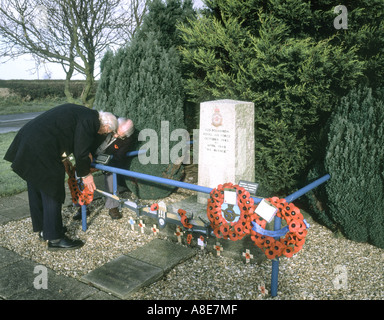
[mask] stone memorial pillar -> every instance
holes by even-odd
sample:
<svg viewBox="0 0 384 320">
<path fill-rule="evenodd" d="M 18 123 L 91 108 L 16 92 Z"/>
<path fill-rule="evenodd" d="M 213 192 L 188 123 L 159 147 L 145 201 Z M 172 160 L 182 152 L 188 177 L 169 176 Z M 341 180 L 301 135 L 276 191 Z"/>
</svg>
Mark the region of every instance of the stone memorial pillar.
<svg viewBox="0 0 384 320">
<path fill-rule="evenodd" d="M 253 182 L 255 178 L 254 130 L 254 103 L 248 102 L 229 100 L 218 100 L 201 103 L 200 108 L 199 144 L 198 163 L 198 185 L 207 187 L 214 188 L 221 184 L 228 182 L 238 184 L 240 180 L 244 180 Z M 198 193 L 197 202 L 205 205 L 209 194 Z"/>
</svg>

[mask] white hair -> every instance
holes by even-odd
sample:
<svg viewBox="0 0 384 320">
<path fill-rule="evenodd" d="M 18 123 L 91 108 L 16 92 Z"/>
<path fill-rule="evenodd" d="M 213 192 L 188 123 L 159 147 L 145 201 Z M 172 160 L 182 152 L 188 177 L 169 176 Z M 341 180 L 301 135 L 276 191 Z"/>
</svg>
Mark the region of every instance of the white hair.
<svg viewBox="0 0 384 320">
<path fill-rule="evenodd" d="M 121 130 L 123 130 L 126 137 L 130 137 L 133 134 L 134 130 L 134 125 L 132 120 L 131 119 L 127 119 L 122 117 L 119 117 L 118 120 L 118 124 L 119 128 L 121 127 L 120 131 Z"/>
<path fill-rule="evenodd" d="M 118 126 L 118 122 L 116 118 L 113 114 L 109 112 L 99 111 L 99 117 L 101 125 L 101 126 L 106 125 L 107 125 L 112 132 L 114 132 L 117 130 Z"/>
</svg>

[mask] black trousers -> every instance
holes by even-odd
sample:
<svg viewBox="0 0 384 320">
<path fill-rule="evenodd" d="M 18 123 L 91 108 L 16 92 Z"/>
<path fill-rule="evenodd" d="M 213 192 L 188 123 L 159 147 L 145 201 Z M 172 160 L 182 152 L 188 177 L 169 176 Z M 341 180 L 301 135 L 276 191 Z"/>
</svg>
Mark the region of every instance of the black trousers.
<svg viewBox="0 0 384 320">
<path fill-rule="evenodd" d="M 43 231 L 43 236 L 45 240 L 53 240 L 62 238 L 64 236 L 61 210 L 62 212 L 62 204 L 49 196 L 42 191 L 34 187 L 31 183 L 27 182 L 29 203 L 30 211 L 32 222 L 33 231 L 38 232 Z"/>
</svg>

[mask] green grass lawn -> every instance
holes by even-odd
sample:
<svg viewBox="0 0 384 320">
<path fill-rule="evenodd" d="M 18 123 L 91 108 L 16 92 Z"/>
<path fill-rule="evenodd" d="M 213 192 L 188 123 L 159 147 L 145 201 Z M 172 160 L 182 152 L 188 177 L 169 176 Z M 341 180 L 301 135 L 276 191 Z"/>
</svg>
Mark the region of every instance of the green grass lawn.
<svg viewBox="0 0 384 320">
<path fill-rule="evenodd" d="M 11 170 L 11 163 L 5 160 L 4 161 L 4 156 L 9 146 L 12 142 L 17 132 L 12 132 L 10 133 L 0 134 L 0 196 L 7 196 L 19 193 L 23 191 L 27 190 L 26 182 L 22 179 L 15 173 Z"/>
<path fill-rule="evenodd" d="M 3 159 L 5 154 L 17 133 L 15 132 L 10 132 L 12 133 L 0 134 L 0 196 L 7 196 L 19 193 L 23 191 L 27 190 L 26 182 L 11 170 L 11 163 Z M 63 98 L 47 98 L 43 100 L 36 100 L 27 102 L 17 97 L 0 97 L 0 115 L 9 114 L 45 111 L 51 109 L 51 108 L 66 102 Z"/>
</svg>

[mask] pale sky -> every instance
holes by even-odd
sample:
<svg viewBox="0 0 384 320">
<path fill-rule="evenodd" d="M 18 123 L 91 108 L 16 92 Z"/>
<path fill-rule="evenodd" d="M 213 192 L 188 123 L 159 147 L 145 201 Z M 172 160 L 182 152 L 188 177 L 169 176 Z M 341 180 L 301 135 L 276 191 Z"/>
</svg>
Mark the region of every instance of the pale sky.
<svg viewBox="0 0 384 320">
<path fill-rule="evenodd" d="M 2 62 L 7 61 L 0 59 L 0 79 L 4 80 L 19 79 L 31 80 L 40 79 L 45 79 L 49 78 L 48 75 L 50 75 L 50 79 L 65 79 L 65 74 L 60 64 L 46 63 L 45 68 L 41 67 L 37 70 L 35 62 L 31 56 L 26 55 L 17 59 L 8 61 L 4 63 Z M 200 8 L 204 5 L 201 0 L 194 0 L 194 8 Z M 84 76 L 77 74 L 72 77 L 73 80 L 84 79 Z"/>
</svg>

